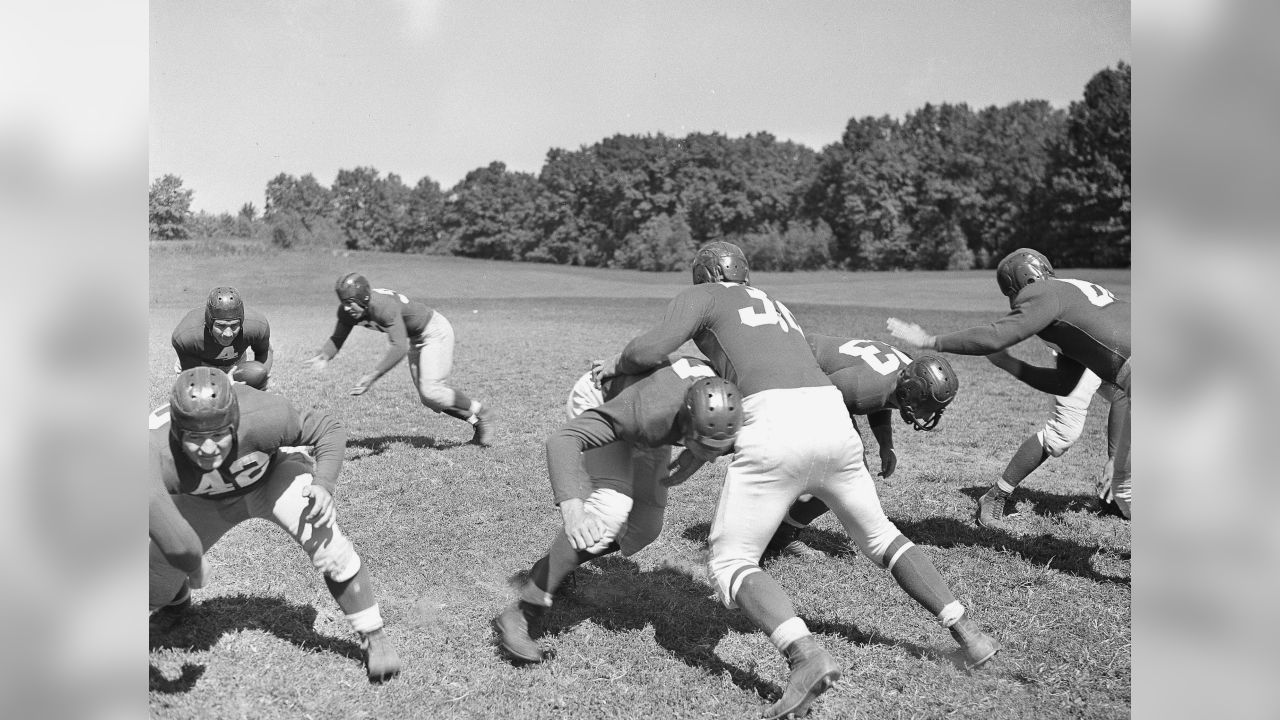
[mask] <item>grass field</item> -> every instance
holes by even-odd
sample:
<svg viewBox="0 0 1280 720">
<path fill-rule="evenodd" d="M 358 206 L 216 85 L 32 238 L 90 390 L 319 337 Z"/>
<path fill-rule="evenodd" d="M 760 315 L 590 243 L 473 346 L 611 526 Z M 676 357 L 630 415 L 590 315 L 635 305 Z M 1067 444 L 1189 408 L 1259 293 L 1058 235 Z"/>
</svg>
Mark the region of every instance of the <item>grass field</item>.
<svg viewBox="0 0 1280 720">
<path fill-rule="evenodd" d="M 653 545 L 631 558 L 611 557 L 578 570 L 572 588 L 556 601 L 543 642 L 557 652 L 552 662 L 515 668 L 498 654 L 489 621 L 511 599 L 510 579 L 540 557 L 559 526 L 546 475 L 542 441 L 563 419 L 563 400 L 578 375 L 658 319 L 667 300 L 688 283 L 687 273 L 660 274 L 361 253 L 292 253 L 244 249 L 229 255 L 159 246 L 151 251 L 149 406 L 163 403 L 173 376 L 169 332 L 217 284 L 232 284 L 271 321 L 277 359 L 271 388 L 301 405 L 336 413 L 351 434 L 337 497 L 339 520 L 373 574 L 384 617 L 405 665 L 402 676 L 380 687 L 366 683 L 355 637 L 302 552 L 276 527 L 257 520 L 233 530 L 208 553 L 215 573 L 184 626 L 150 638 L 150 707 L 153 718 L 750 718 L 778 696 L 787 679 L 784 660 L 742 615 L 715 604 L 705 568 L 706 539 L 725 462 L 707 468 L 672 493 L 665 531 Z M 1130 712 L 1130 525 L 1086 510 L 1105 456 L 1103 401 L 1096 402 L 1078 447 L 1039 469 L 1015 496 L 1020 514 L 1005 532 L 980 529 L 972 521 L 975 499 L 993 481 L 1020 442 L 1043 423 L 1052 402 L 978 358 L 952 357 L 961 379 L 961 393 L 935 433 L 917 433 L 899 422 L 894 429 L 900 464 L 893 478 L 877 482 L 887 514 L 932 557 L 959 597 L 1005 648 L 988 670 L 970 674 L 957 666 L 953 640 L 880 569 L 850 550 L 836 520 L 824 516 L 805 535 L 826 557 L 779 560 L 767 566 L 791 594 L 802 616 L 844 668 L 844 678 L 814 705 L 814 718 L 1118 718 Z M 329 336 L 336 306 L 332 282 L 350 269 L 364 272 L 373 283 L 422 298 L 451 320 L 458 339 L 452 384 L 498 410 L 498 443 L 487 450 L 468 445 L 469 427 L 420 406 L 403 363 L 360 398 L 346 392 L 383 354 L 386 336 L 358 329 L 325 372 L 313 375 L 299 364 Z M 989 273 L 756 274 L 752 282 L 787 303 L 806 331 L 890 340 L 883 323 L 892 314 L 944 331 L 994 318 L 1008 308 Z M 1128 298 L 1128 271 L 1060 272 L 1095 281 Z M 1044 361 L 1046 353 L 1029 343 L 1016 354 Z"/>
</svg>

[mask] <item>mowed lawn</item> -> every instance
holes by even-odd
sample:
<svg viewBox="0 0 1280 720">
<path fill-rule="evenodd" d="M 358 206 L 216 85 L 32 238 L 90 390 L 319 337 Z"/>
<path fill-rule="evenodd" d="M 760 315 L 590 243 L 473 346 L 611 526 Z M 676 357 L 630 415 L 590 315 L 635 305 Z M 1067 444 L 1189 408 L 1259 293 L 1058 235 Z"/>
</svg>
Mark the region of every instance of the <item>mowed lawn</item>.
<svg viewBox="0 0 1280 720">
<path fill-rule="evenodd" d="M 499 654 L 489 622 L 512 598 L 510 580 L 540 557 L 561 523 L 547 481 L 543 441 L 564 419 L 564 399 L 577 376 L 660 318 L 666 302 L 689 282 L 687 272 L 659 274 L 366 253 L 240 251 L 221 255 L 194 244 L 152 247 L 149 405 L 163 403 L 173 377 L 169 333 L 216 285 L 231 284 L 270 319 L 277 356 L 271 387 L 301 407 L 320 407 L 338 416 L 351 434 L 337 497 L 339 520 L 373 574 L 388 632 L 398 645 L 405 672 L 382 687 L 366 682 L 356 638 L 299 547 L 273 525 L 257 520 L 234 529 L 208 553 L 215 573 L 184 626 L 150 638 L 150 708 L 153 718 L 751 718 L 779 695 L 788 675 L 782 658 L 746 618 L 715 603 L 705 567 L 707 535 L 726 461 L 710 466 L 672 493 L 664 532 L 655 543 L 630 559 L 613 556 L 582 568 L 554 606 L 543 641 L 557 656 L 538 667 L 514 667 Z M 802 617 L 844 668 L 844 678 L 813 706 L 813 718 L 1118 718 L 1130 712 L 1130 525 L 1089 511 L 1091 491 L 1105 459 L 1105 402 L 1096 401 L 1079 446 L 1035 472 L 1015 497 L 1019 511 L 1007 531 L 984 530 L 973 523 L 975 500 L 998 475 L 1020 442 L 1042 425 L 1053 400 L 1018 383 L 980 358 L 951 356 L 961 380 L 961 392 L 936 431 L 924 434 L 896 421 L 897 473 L 877 482 L 888 516 L 929 555 L 972 613 L 1005 647 L 990 668 L 972 674 L 958 667 L 954 641 L 881 570 L 851 550 L 838 523 L 827 515 L 805 537 L 827 555 L 813 560 L 783 559 L 765 565 L 791 594 Z M 385 352 L 386 336 L 358 328 L 326 371 L 315 375 L 300 365 L 329 336 L 337 304 L 331 287 L 340 273 L 361 270 L 373 282 L 423 299 L 450 319 L 458 336 L 452 384 L 498 411 L 498 441 L 492 449 L 469 446 L 470 427 L 420 406 L 403 362 L 360 398 L 346 392 Z M 993 319 L 1008 310 L 990 271 L 955 273 L 756 273 L 752 282 L 787 304 L 806 331 L 889 340 L 884 319 L 894 314 L 939 332 Z M 1097 282 L 1128 298 L 1128 271 L 1061 272 Z M 1047 363 L 1045 349 L 1034 340 L 1014 353 Z"/>
</svg>

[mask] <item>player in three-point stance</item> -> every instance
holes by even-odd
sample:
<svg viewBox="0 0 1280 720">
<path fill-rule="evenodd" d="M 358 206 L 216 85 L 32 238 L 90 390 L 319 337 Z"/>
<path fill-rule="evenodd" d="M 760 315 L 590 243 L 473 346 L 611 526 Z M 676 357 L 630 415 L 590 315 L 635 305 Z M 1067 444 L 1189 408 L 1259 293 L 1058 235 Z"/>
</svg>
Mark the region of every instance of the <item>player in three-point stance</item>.
<svg viewBox="0 0 1280 720">
<path fill-rule="evenodd" d="M 742 422 L 741 396 L 733 384 L 716 376 L 704 361 L 684 356 L 640 376 L 621 376 L 605 382 L 603 392 L 596 388 L 591 373 L 584 374 L 572 389 L 567 405 L 570 420 L 546 441 L 548 464 L 554 499 L 561 509 L 563 526 L 548 551 L 533 566 L 515 601 L 494 620 L 502 647 L 518 662 L 541 662 L 544 653 L 530 636 L 530 623 L 541 619 L 562 582 L 578 565 L 619 550 L 626 557 L 649 545 L 661 532 L 669 486 L 680 484 L 707 462 L 731 451 Z M 674 463 L 671 459 L 672 446 L 681 443 L 685 448 Z"/>
<path fill-rule="evenodd" d="M 390 346 L 384 356 L 371 372 L 362 376 L 350 391 L 352 395 L 362 395 L 377 380 L 408 356 L 410 374 L 423 405 L 438 413 L 446 414 L 469 423 L 474 428 L 471 443 L 486 446 L 492 442 L 493 430 L 491 412 L 479 402 L 446 384 L 452 370 L 454 349 L 454 331 L 449 321 L 440 313 L 395 291 L 371 287 L 367 279 L 358 273 L 348 273 L 339 278 L 334 288 L 340 302 L 336 324 L 331 336 L 314 356 L 304 361 L 315 371 L 323 370 L 344 344 L 353 327 L 359 325 L 387 334 Z"/>
<path fill-rule="evenodd" d="M 1004 257 L 997 267 L 997 281 L 1001 291 L 1009 300 L 1011 313 L 991 323 L 937 336 L 930 334 L 918 325 L 890 317 L 886 323 L 890 333 L 914 346 L 959 354 L 990 356 L 1033 336 L 1038 336 L 1059 354 L 1056 367 L 1044 368 L 1020 362 L 1010 363 L 1011 356 L 998 356 L 991 361 L 1034 388 L 1057 396 L 1069 396 L 1088 369 L 1110 385 L 1116 410 L 1112 490 L 1113 499 L 1125 518 L 1131 518 L 1131 368 L 1130 305 L 1096 283 L 1058 277 L 1045 255 L 1033 249 L 1021 248 Z M 979 501 L 978 517 L 1000 518 L 1014 486 L 1002 476 Z M 1040 449 L 1024 442 L 1027 460 L 1022 464 L 1022 478 L 1053 452 L 1042 440 Z"/>
<path fill-rule="evenodd" d="M 841 393 L 856 433 L 859 429 L 856 416 L 865 415 L 879 448 L 880 470 L 879 477 L 890 478 L 898 465 L 893 443 L 892 416 L 896 408 L 904 421 L 918 430 L 932 430 L 937 426 L 945 409 L 957 396 L 959 385 L 958 377 L 948 361 L 939 354 L 924 354 L 914 359 L 890 344 L 878 341 L 808 334 L 807 339 L 820 368 Z M 790 508 L 765 552 L 805 557 L 820 554 L 798 538 L 800 531 L 829 510 L 820 499 L 804 496 Z"/>
<path fill-rule="evenodd" d="M 263 364 L 265 373 L 269 374 L 275 357 L 270 342 L 270 326 L 264 315 L 254 310 L 246 308 L 239 292 L 234 287 L 220 286 L 211 291 L 203 308 L 196 308 L 187 313 L 171 334 L 171 344 L 177 356 L 175 372 L 203 365 L 218 368 L 231 375 L 234 381 L 236 366 L 246 360 L 248 349 L 253 351 L 253 359 Z"/>
<path fill-rule="evenodd" d="M 346 443 L 345 431 L 330 415 L 320 412 L 299 413 L 287 399 L 232 382 L 221 370 L 201 366 L 181 372 L 175 381 L 168 402 L 150 415 L 150 468 L 168 490 L 179 513 L 195 532 L 205 551 L 229 530 L 249 518 L 268 519 L 287 531 L 309 556 L 353 628 L 362 636 L 368 678 L 376 683 L 397 675 L 401 667 L 397 652 L 383 630 L 383 622 L 367 570 L 353 546 L 337 525 L 333 497 Z M 177 567 L 153 540 L 150 548 L 150 613 L 180 617 L 190 604 L 191 564 Z M 282 449 L 312 445 L 315 458 Z"/>
<path fill-rule="evenodd" d="M 765 711 L 765 717 L 804 716 L 812 702 L 840 678 L 841 668 L 818 643 L 777 581 L 759 566 L 760 556 L 793 501 L 802 494 L 812 494 L 831 506 L 862 553 L 888 570 L 907 593 L 934 614 L 960 644 L 969 666 L 982 665 L 998 652 L 999 644 L 979 629 L 921 549 L 913 545 L 884 514 L 863 457 L 862 446 L 840 394 L 820 368 L 794 317 L 786 307 L 749 283 L 749 269 L 742 250 L 729 242 L 713 242 L 698 250 L 693 265 L 694 286 L 680 293 L 668 306 L 664 320 L 598 367 L 597 378 L 644 372 L 691 338 L 720 376 L 734 382 L 743 392 L 744 424 L 735 443 L 709 537 L 709 569 L 721 601 L 729 608 L 740 607 L 787 659 L 791 672 L 782 697 Z"/>
</svg>

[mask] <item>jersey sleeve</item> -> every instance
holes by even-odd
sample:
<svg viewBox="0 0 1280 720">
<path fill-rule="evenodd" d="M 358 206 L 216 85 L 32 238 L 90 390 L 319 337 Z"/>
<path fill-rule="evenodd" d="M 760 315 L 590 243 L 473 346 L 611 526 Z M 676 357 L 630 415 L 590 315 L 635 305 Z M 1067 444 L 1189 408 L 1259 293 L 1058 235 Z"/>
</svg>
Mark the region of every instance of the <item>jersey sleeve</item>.
<svg viewBox="0 0 1280 720">
<path fill-rule="evenodd" d="M 1012 346 L 1045 329 L 1057 316 L 1060 310 L 1059 303 L 1055 295 L 1045 291 L 1030 292 L 1024 291 L 1019 297 L 1010 313 L 1002 318 L 992 323 L 938 336 L 936 340 L 937 349 L 946 352 L 969 355 L 987 355 Z M 1028 289 L 1037 287 L 1033 284 Z"/>
<path fill-rule="evenodd" d="M 713 302 L 711 295 L 695 286 L 681 293 L 669 303 L 663 320 L 659 325 L 631 340 L 622 352 L 618 365 L 618 372 L 624 374 L 637 374 L 661 365 L 687 341 L 694 337 L 703 325 Z"/>
<path fill-rule="evenodd" d="M 575 498 L 586 499 L 592 491 L 591 479 L 583 464 L 581 452 L 594 448 L 604 446 L 619 439 L 616 431 L 607 418 L 592 408 L 563 426 L 546 440 L 548 471 L 556 505 L 567 499 Z"/>
<path fill-rule="evenodd" d="M 153 452 L 148 472 L 150 481 L 149 494 L 149 536 L 167 560 L 175 567 L 189 573 L 194 573 L 200 568 L 203 551 L 202 544 L 196 532 L 178 510 L 162 479 L 159 457 Z"/>
<path fill-rule="evenodd" d="M 274 358 L 270 340 L 270 324 L 264 316 L 259 316 L 254 319 L 252 333 L 249 337 L 249 345 L 254 354 L 254 360 L 263 364 L 269 375 Z"/>
<path fill-rule="evenodd" d="M 351 332 L 353 325 L 343 311 L 339 306 L 335 327 L 330 337 L 318 352 L 327 359 L 331 359 L 336 355 L 343 345 Z"/>
<path fill-rule="evenodd" d="M 390 346 L 385 354 L 373 371 L 376 376 L 380 377 L 397 365 L 408 354 L 408 331 L 402 314 L 397 307 L 385 322 L 379 322 L 380 327 L 387 333 Z"/>
<path fill-rule="evenodd" d="M 333 494 L 335 490 L 344 455 L 347 439 L 346 429 L 330 414 L 320 410 L 306 410 L 301 413 L 293 412 L 297 427 L 285 444 L 312 446 L 316 465 L 313 481 Z"/>
</svg>

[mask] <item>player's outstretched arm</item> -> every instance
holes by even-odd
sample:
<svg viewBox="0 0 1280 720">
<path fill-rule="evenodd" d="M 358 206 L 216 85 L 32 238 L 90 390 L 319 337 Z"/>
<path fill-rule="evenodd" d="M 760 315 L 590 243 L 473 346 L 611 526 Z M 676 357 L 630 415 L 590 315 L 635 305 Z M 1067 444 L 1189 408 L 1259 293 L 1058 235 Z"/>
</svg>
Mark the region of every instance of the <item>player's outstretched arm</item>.
<svg viewBox="0 0 1280 720">
<path fill-rule="evenodd" d="M 892 317 L 887 320 L 886 326 L 892 336 L 914 347 L 925 349 L 936 349 L 936 337 L 924 330 L 921 326 Z"/>
<path fill-rule="evenodd" d="M 894 449 L 892 426 L 892 414 L 890 410 L 873 412 L 869 416 L 869 423 L 872 433 L 876 439 L 879 451 L 880 467 L 879 477 L 888 479 L 895 472 L 897 464 L 897 458 Z"/>
</svg>

